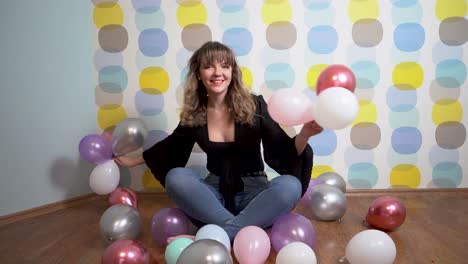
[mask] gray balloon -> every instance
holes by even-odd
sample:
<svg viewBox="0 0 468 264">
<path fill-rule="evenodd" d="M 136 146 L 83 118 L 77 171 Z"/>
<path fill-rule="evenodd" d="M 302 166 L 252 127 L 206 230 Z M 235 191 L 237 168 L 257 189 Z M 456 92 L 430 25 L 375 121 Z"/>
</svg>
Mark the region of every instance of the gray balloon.
<svg viewBox="0 0 468 264">
<path fill-rule="evenodd" d="M 233 262 L 231 255 L 228 251 L 226 247 L 220 242 L 215 240 L 209 239 L 202 239 L 193 242 L 187 247 L 183 250 L 177 261 L 177 264 L 232 264 Z"/>
<path fill-rule="evenodd" d="M 336 187 L 330 185 L 324 184 L 319 184 L 312 189 L 307 201 L 306 204 L 315 218 L 319 220 L 326 221 L 334 221 L 339 219 L 345 214 L 347 206 L 346 198 L 343 192 Z"/>
<path fill-rule="evenodd" d="M 318 176 L 317 179 L 322 183 L 337 187 L 339 189 L 344 193 L 346 192 L 346 183 L 344 180 L 338 173 L 334 172 L 327 172 Z"/>
<path fill-rule="evenodd" d="M 137 118 L 127 118 L 119 123 L 116 127 L 113 132 L 112 139 L 112 150 L 115 156 L 119 156 L 127 154 L 143 146 L 145 138 L 148 133 L 146 128 L 142 120 Z"/>
<path fill-rule="evenodd" d="M 139 211 L 134 207 L 127 204 L 116 204 L 107 209 L 101 217 L 100 222 L 100 227 L 101 233 L 104 238 L 107 242 L 112 242 L 121 239 L 135 239 L 139 235 L 141 226 L 141 220 Z"/>
</svg>

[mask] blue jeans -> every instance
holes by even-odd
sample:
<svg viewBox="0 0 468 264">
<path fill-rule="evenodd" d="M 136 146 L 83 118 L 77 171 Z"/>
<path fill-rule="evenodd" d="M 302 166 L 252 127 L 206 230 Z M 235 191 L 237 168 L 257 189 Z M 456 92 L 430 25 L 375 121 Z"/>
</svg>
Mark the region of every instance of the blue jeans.
<svg viewBox="0 0 468 264">
<path fill-rule="evenodd" d="M 249 177 L 242 177 L 244 185 L 244 190 L 236 194 L 235 201 L 237 211 L 235 216 L 224 207 L 224 200 L 218 189 L 219 176 L 211 174 L 205 179 L 191 169 L 183 168 L 175 168 L 168 172 L 165 182 L 166 190 L 169 196 L 176 204 L 181 209 L 191 218 L 207 224 L 215 224 L 225 229 L 232 242 L 240 229 L 247 226 L 252 225 L 264 228 L 270 227 L 278 216 L 288 213 L 300 199 L 301 193 L 301 183 L 296 177 L 289 175 L 285 175 L 279 176 L 270 181 L 265 176 Z"/>
</svg>

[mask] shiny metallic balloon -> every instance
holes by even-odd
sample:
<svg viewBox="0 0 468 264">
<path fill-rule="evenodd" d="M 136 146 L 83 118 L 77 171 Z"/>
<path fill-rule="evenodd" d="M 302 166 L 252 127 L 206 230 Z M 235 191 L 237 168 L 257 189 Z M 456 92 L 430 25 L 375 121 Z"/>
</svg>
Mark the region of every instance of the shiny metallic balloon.
<svg viewBox="0 0 468 264">
<path fill-rule="evenodd" d="M 119 123 L 116 127 L 113 132 L 112 139 L 112 150 L 115 156 L 119 156 L 124 155 L 138 149 L 143 146 L 145 138 L 148 133 L 146 128 L 144 124 L 141 119 L 135 118 L 127 118 Z"/>
<path fill-rule="evenodd" d="M 370 226 L 380 230 L 387 231 L 391 231 L 402 225 L 406 217 L 406 208 L 401 200 L 396 197 L 388 196 L 383 196 L 374 200 L 368 208 L 368 212 L 366 216 L 366 221 Z"/>
<path fill-rule="evenodd" d="M 324 184 L 319 184 L 313 188 L 309 196 L 307 207 L 308 207 L 313 215 L 317 220 L 328 221 L 334 221 L 339 219 L 345 214 L 347 206 L 346 198 L 343 192 L 336 187 L 330 185 Z"/>
<path fill-rule="evenodd" d="M 101 217 L 100 222 L 100 227 L 101 233 L 106 241 L 111 242 L 115 241 L 119 239 L 135 239 L 139 235 L 141 227 L 141 220 L 139 211 L 134 207 L 130 205 L 126 204 L 116 204 L 107 209 Z"/>
<path fill-rule="evenodd" d="M 231 255 L 228 251 L 226 247 L 220 242 L 215 240 L 209 239 L 202 239 L 194 242 L 184 249 L 178 259 L 176 264 L 232 264 L 233 262 Z"/>
<path fill-rule="evenodd" d="M 322 183 L 337 187 L 339 189 L 344 193 L 346 192 L 346 183 L 344 180 L 338 173 L 334 172 L 327 172 L 318 176 L 317 179 Z"/>
</svg>

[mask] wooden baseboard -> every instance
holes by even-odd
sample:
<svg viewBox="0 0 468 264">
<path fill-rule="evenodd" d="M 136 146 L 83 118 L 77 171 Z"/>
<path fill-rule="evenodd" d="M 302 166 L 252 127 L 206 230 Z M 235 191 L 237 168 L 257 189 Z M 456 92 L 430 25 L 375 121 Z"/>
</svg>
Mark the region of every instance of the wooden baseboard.
<svg viewBox="0 0 468 264">
<path fill-rule="evenodd" d="M 33 208 L 4 216 L 0 216 L 0 226 L 2 226 L 14 222 L 56 211 L 72 207 L 98 199 L 107 199 L 107 196 L 102 196 L 92 193 L 53 203 Z M 435 194 L 440 193 L 449 194 L 468 193 L 468 188 L 429 188 L 425 189 L 348 189 L 345 196 L 367 196 L 401 194 Z M 161 190 L 156 192 L 138 191 L 136 192 L 138 196 L 163 197 L 168 197 L 165 191 Z"/>
<path fill-rule="evenodd" d="M 59 210 L 76 206 L 102 197 L 94 193 L 88 194 L 79 196 L 69 199 L 37 207 L 10 214 L 4 216 L 0 216 L 0 226 L 4 225 L 21 220 L 33 217 L 52 212 Z"/>
</svg>

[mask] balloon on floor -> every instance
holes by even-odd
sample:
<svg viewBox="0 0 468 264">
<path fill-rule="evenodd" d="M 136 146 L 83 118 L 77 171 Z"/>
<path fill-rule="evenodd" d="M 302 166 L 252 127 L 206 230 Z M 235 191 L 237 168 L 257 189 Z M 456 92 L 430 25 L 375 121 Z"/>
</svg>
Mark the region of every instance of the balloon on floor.
<svg viewBox="0 0 468 264">
<path fill-rule="evenodd" d="M 112 242 L 121 239 L 134 239 L 140 234 L 141 226 L 141 220 L 139 211 L 134 207 L 127 204 L 116 204 L 107 209 L 101 217 L 100 222 L 100 227 L 101 233 L 105 241 Z"/>
<path fill-rule="evenodd" d="M 370 226 L 380 230 L 387 231 L 391 231 L 397 228 L 402 225 L 405 220 L 406 216 L 406 209 L 403 203 L 400 199 L 390 196 L 383 196 L 374 200 L 368 208 L 368 212 L 366 216 L 366 221 Z"/>
<path fill-rule="evenodd" d="M 148 264 L 152 263 L 152 257 L 150 253 L 142 243 L 136 240 L 132 240 L 122 239 L 123 240 L 118 240 L 113 243 L 106 248 L 102 256 L 101 261 L 102 264 L 128 263 L 137 264 Z"/>
<path fill-rule="evenodd" d="M 346 259 L 351 264 L 373 264 L 377 263 L 382 264 L 392 264 L 396 257 L 396 247 L 391 237 L 382 231 L 376 230 L 365 230 L 353 236 L 346 246 Z"/>
</svg>

